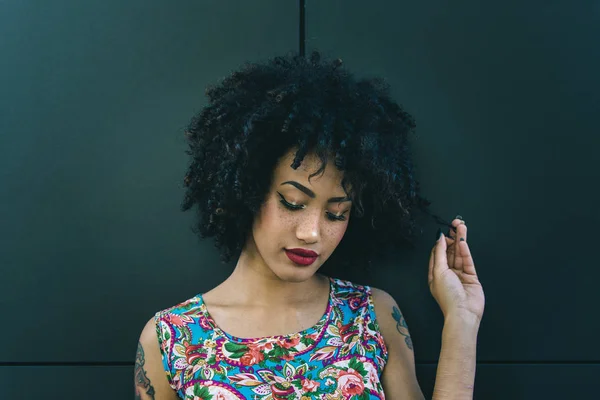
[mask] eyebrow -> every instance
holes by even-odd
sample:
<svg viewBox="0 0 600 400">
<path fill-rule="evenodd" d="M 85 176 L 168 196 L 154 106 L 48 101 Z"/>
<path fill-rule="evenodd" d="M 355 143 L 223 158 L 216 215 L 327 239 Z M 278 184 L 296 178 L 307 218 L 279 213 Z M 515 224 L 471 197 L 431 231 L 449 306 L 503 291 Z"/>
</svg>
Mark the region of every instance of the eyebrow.
<svg viewBox="0 0 600 400">
<path fill-rule="evenodd" d="M 307 195 L 312 198 L 315 198 L 316 196 L 314 192 L 308 188 L 295 181 L 287 181 L 280 184 L 282 185 L 289 184 L 295 187 L 303 192 Z M 347 196 L 343 197 L 333 197 L 327 200 L 327 203 L 343 202 L 350 201 L 352 200 L 348 197 Z"/>
</svg>

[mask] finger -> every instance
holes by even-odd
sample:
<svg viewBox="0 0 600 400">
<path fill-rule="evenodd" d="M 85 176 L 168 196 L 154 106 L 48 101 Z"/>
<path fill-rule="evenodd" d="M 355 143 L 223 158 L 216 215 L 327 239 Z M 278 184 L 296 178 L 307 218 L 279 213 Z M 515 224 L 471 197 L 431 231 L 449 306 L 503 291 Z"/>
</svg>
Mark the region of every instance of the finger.
<svg viewBox="0 0 600 400">
<path fill-rule="evenodd" d="M 447 259 L 449 268 L 454 269 L 455 259 L 455 250 L 456 226 L 460 225 L 460 219 L 456 219 L 451 222 L 451 226 L 448 230 L 448 233 L 446 234 L 447 254 Z"/>
<path fill-rule="evenodd" d="M 445 235 L 454 239 L 456 237 L 457 227 L 461 225 L 462 224 L 466 224 L 465 221 L 459 218 L 455 218 L 455 219 L 451 221 L 450 228 L 449 228 L 447 233 Z"/>
<path fill-rule="evenodd" d="M 452 258 L 453 256 L 452 267 L 459 270 L 463 270 L 463 260 L 462 262 L 463 253 L 461 253 L 461 242 L 466 242 L 467 236 L 467 227 L 462 220 L 455 219 L 452 224 L 456 224 L 456 235 L 453 248 L 451 252 Z"/>
<path fill-rule="evenodd" d="M 466 225 L 464 221 L 459 219 L 454 219 L 451 224 L 454 229 L 451 229 L 451 233 L 455 233 L 454 234 L 450 236 L 455 239 L 461 237 L 462 237 L 466 240 L 467 231 L 466 229 Z"/>
<path fill-rule="evenodd" d="M 459 242 L 460 251 L 462 260 L 462 269 L 465 274 L 471 275 L 475 277 L 477 276 L 476 270 L 470 249 L 466 241 L 461 241 L 463 242 Z"/>
<path fill-rule="evenodd" d="M 446 234 L 447 238 L 447 244 L 448 264 L 450 268 L 454 268 L 455 258 L 455 243 L 457 236 L 457 227 L 458 227 L 465 222 L 460 219 L 455 219 L 451 222 L 451 226 L 448 230 L 448 233 Z"/>
<path fill-rule="evenodd" d="M 446 252 L 447 250 L 447 244 L 445 239 L 445 235 L 442 233 L 441 239 L 438 240 L 434 248 L 433 274 L 433 276 L 438 276 L 446 270 L 448 269 L 448 265 Z"/>
<path fill-rule="evenodd" d="M 447 237 L 453 239 L 456 237 L 456 228 L 457 224 L 455 224 L 456 219 L 451 222 L 451 225 L 446 234 Z"/>
<path fill-rule="evenodd" d="M 434 246 L 432 248 L 430 253 L 428 273 L 428 283 L 430 287 L 432 283 L 434 278 L 433 272 L 434 270 L 435 260 L 435 253 L 439 243 L 442 240 L 438 240 Z"/>
<path fill-rule="evenodd" d="M 455 239 L 449 236 L 446 236 L 445 238 L 447 246 L 447 251 L 449 255 L 452 254 L 454 253 L 454 247 L 453 245 L 455 241 Z M 453 261 L 454 259 L 453 255 L 452 257 L 448 256 L 448 261 Z M 452 230 L 449 231 L 453 232 Z"/>
</svg>

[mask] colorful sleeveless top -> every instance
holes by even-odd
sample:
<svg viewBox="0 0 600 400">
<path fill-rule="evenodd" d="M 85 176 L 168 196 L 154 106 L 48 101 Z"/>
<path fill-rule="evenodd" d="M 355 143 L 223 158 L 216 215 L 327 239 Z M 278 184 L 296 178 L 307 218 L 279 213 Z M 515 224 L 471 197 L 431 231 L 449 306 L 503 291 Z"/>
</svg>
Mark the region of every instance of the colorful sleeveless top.
<svg viewBox="0 0 600 400">
<path fill-rule="evenodd" d="M 156 328 L 165 372 L 170 385 L 182 399 L 197 400 L 254 399 L 258 400 L 359 399 L 385 399 L 380 379 L 388 354 L 375 317 L 374 306 L 370 287 L 358 285 L 347 281 L 330 278 L 330 296 L 326 312 L 316 325 L 298 333 L 251 339 L 233 337 L 219 328 L 209 314 L 200 294 L 182 303 L 155 314 Z"/>
</svg>

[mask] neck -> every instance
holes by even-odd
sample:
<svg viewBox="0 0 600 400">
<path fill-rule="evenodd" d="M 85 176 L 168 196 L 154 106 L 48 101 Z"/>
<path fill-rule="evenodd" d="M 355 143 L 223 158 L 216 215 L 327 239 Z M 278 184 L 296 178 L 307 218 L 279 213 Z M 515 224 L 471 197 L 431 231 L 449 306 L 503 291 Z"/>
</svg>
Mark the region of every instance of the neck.
<svg viewBox="0 0 600 400">
<path fill-rule="evenodd" d="M 316 274 L 306 281 L 300 282 L 287 282 L 282 280 L 271 271 L 264 263 L 261 257 L 246 251 L 242 251 L 235 268 L 231 275 L 223 282 L 224 288 L 236 300 L 248 304 L 273 306 L 275 304 L 286 306 L 293 305 L 321 298 L 325 287 L 329 287 L 329 279 L 321 274 Z"/>
</svg>

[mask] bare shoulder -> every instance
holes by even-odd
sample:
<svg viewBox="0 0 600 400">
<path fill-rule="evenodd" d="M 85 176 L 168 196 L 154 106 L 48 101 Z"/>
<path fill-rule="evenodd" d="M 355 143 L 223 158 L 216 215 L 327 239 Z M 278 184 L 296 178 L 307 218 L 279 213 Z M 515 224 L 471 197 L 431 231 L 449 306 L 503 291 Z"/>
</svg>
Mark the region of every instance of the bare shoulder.
<svg viewBox="0 0 600 400">
<path fill-rule="evenodd" d="M 134 369 L 134 391 L 136 400 L 175 400 L 179 399 L 177 393 L 171 388 L 165 371 L 163 366 L 154 317 L 152 317 L 146 323 L 140 335 L 137 347 L 136 357 Z"/>
<path fill-rule="evenodd" d="M 393 297 L 388 293 L 383 290 L 372 287 L 372 293 L 374 306 L 377 319 L 380 326 L 381 332 L 388 347 L 393 347 L 399 343 L 398 333 L 408 349 L 413 351 L 412 343 L 406 322 L 399 306 Z"/>
<path fill-rule="evenodd" d="M 394 300 L 392 296 L 383 290 L 373 287 L 371 287 L 372 294 L 374 302 L 377 307 L 378 303 L 381 306 L 392 306 L 397 305 L 395 300 Z"/>
<path fill-rule="evenodd" d="M 382 375 L 382 383 L 387 398 L 398 398 L 416 400 L 424 400 L 416 375 L 415 362 L 412 341 L 407 325 L 400 308 L 394 298 L 385 291 L 375 288 L 371 289 L 375 312 L 379 327 L 388 351 L 388 360 Z"/>
</svg>

